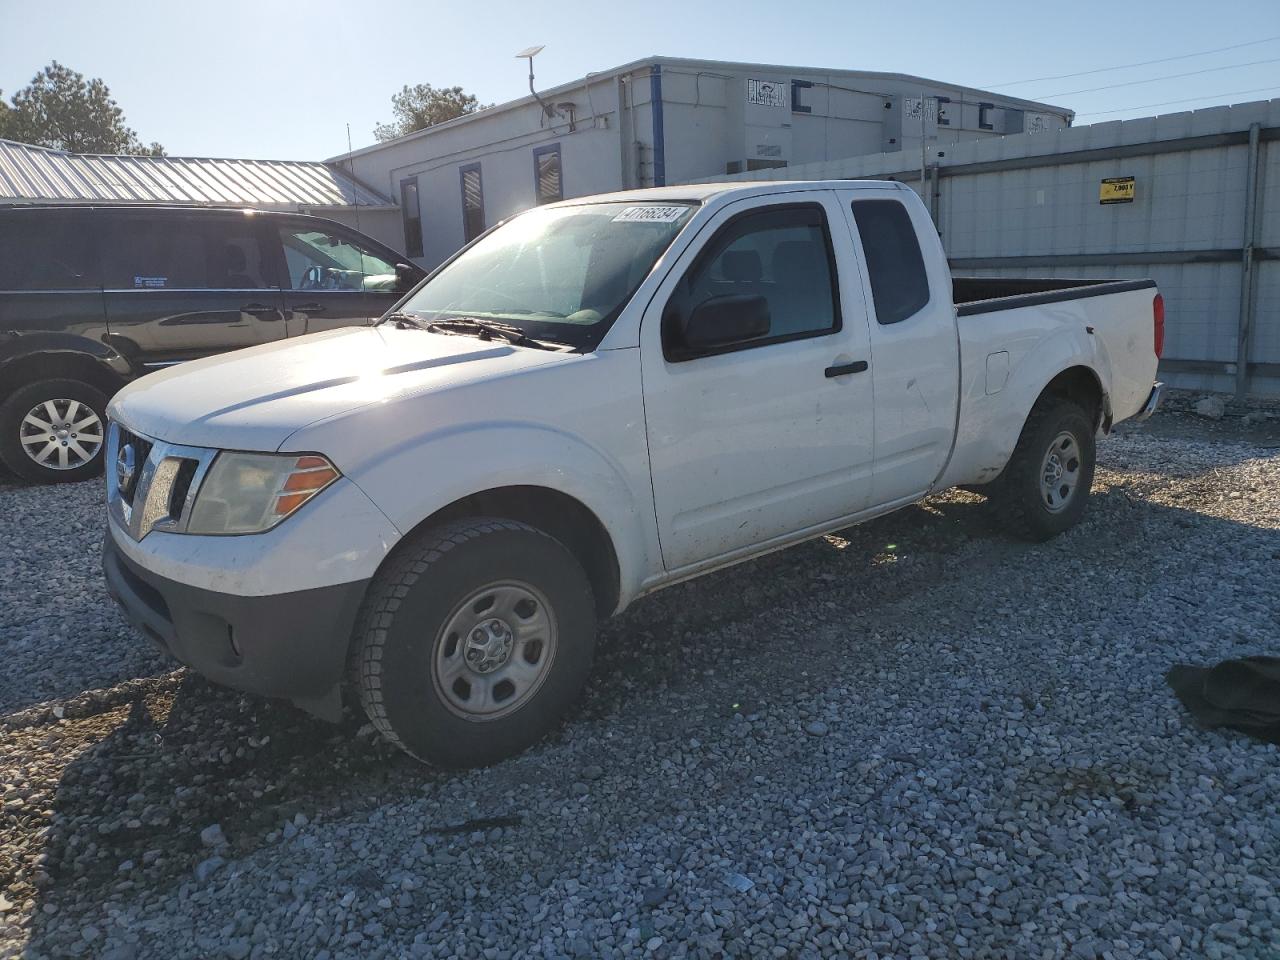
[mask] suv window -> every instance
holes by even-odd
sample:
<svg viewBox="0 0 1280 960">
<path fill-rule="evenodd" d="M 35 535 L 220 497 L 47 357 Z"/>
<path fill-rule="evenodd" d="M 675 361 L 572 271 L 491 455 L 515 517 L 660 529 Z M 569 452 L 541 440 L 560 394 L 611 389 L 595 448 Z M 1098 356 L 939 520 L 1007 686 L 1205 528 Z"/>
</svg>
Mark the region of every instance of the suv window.
<svg viewBox="0 0 1280 960">
<path fill-rule="evenodd" d="M 834 267 L 834 255 L 823 209 L 814 203 L 756 211 L 738 216 L 720 230 L 682 280 L 669 305 L 689 316 L 698 305 L 713 298 L 737 295 L 763 296 L 769 304 L 770 334 L 743 346 L 753 347 L 784 340 L 828 334 L 840 329 L 839 299 Z"/>
<path fill-rule="evenodd" d="M 290 288 L 296 290 L 392 291 L 396 289 L 396 271 L 393 263 L 339 234 L 311 225 L 295 225 L 280 228 Z"/>
<path fill-rule="evenodd" d="M 263 289 L 271 286 L 256 223 L 247 218 L 126 215 L 103 217 L 103 279 L 105 288 L 120 290 L 147 289 Z"/>
<path fill-rule="evenodd" d="M 57 212 L 39 212 L 31 211 L 0 217 L 0 290 L 67 290 L 96 288 L 99 284 L 94 267 L 91 235 L 85 216 L 70 216 Z"/>
<path fill-rule="evenodd" d="M 894 324 L 910 318 L 929 302 L 930 292 L 924 262 L 916 233 L 905 205 L 895 200 L 861 200 L 852 202 L 852 208 L 868 268 L 877 320 L 880 325 Z"/>
</svg>

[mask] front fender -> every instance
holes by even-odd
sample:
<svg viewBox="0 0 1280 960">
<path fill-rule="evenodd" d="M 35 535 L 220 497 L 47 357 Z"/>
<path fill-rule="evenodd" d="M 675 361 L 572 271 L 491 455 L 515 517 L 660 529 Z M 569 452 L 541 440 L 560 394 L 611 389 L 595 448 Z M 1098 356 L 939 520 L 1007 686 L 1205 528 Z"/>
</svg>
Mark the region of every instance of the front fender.
<svg viewBox="0 0 1280 960">
<path fill-rule="evenodd" d="M 999 476 L 1014 451 L 1023 427 L 1037 399 L 1053 379 L 1067 370 L 1081 366 L 1091 371 L 1101 387 L 1105 423 L 1109 415 L 1112 367 L 1104 344 L 1083 323 L 1058 326 L 1046 334 L 1034 333 L 1026 338 L 1035 342 L 1020 354 L 1016 338 L 993 348 L 989 342 L 963 345 L 964 386 L 954 455 L 935 490 L 957 485 L 987 483 Z M 1008 377 L 1002 385 L 992 382 L 988 372 L 988 350 L 1010 353 Z"/>
<path fill-rule="evenodd" d="M 542 424 L 492 421 L 447 427 L 361 463 L 350 476 L 404 534 L 425 519 L 463 498 L 502 487 L 529 486 L 546 488 L 576 499 L 596 516 L 612 539 L 618 562 L 622 607 L 637 593 L 640 584 L 653 570 L 658 553 L 647 472 L 636 474 L 615 454 L 592 445 L 577 435 Z"/>
</svg>

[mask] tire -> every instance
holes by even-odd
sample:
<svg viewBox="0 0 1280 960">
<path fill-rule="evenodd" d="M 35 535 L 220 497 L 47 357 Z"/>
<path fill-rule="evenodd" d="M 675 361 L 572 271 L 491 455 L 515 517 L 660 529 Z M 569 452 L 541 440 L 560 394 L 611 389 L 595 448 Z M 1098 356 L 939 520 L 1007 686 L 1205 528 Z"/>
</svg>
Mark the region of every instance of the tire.
<svg viewBox="0 0 1280 960">
<path fill-rule="evenodd" d="M 17 476 L 36 483 L 74 482 L 89 479 L 102 473 L 105 454 L 107 397 L 92 385 L 73 379 L 51 379 L 28 384 L 14 391 L 0 406 L 0 459 Z"/>
<path fill-rule="evenodd" d="M 991 500 L 1002 512 L 1002 518 L 1011 532 L 1031 542 L 1043 542 L 1077 525 L 1085 511 L 1095 471 L 1094 425 L 1080 405 L 1060 397 L 1050 396 L 1041 399 L 1028 417 L 1014 452 L 1001 477 L 986 488 Z"/>
<path fill-rule="evenodd" d="M 553 729 L 579 695 L 590 672 L 596 632 L 595 608 L 589 580 L 575 557 L 559 541 L 526 524 L 497 518 L 468 518 L 422 532 L 392 557 L 371 584 L 353 635 L 353 679 L 367 717 L 388 740 L 423 762 L 455 768 L 490 764 L 526 749 Z"/>
</svg>

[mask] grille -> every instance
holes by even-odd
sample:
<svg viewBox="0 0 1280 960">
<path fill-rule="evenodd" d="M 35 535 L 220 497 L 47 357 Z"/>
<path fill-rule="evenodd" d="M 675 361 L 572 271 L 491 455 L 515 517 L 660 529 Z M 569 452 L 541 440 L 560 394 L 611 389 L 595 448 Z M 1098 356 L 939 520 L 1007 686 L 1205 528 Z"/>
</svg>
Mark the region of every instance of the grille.
<svg viewBox="0 0 1280 960">
<path fill-rule="evenodd" d="M 183 508 L 199 465 L 197 460 L 186 458 L 180 460 L 169 499 L 169 517 L 178 518 L 182 516 Z"/>
<path fill-rule="evenodd" d="M 121 487 L 120 494 L 126 503 L 133 504 L 143 466 L 150 454 L 153 446 L 152 442 L 133 433 L 117 423 L 117 428 L 119 432 L 118 449 L 122 450 L 128 445 L 133 447 L 135 469 L 127 487 Z"/>
</svg>

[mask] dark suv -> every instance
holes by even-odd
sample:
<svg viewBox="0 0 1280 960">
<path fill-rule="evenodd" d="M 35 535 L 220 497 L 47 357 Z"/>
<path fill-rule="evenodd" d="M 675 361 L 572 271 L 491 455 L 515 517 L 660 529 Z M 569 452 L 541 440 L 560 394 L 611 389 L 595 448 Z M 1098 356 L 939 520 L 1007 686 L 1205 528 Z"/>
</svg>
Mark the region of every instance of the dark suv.
<svg viewBox="0 0 1280 960">
<path fill-rule="evenodd" d="M 31 206 L 0 209 L 0 461 L 19 476 L 36 481 L 75 481 L 98 474 L 102 467 L 106 400 L 124 383 L 151 370 L 203 356 L 340 326 L 366 324 L 380 316 L 425 274 L 394 251 L 339 224 L 315 217 L 237 209 L 101 206 Z"/>
</svg>

